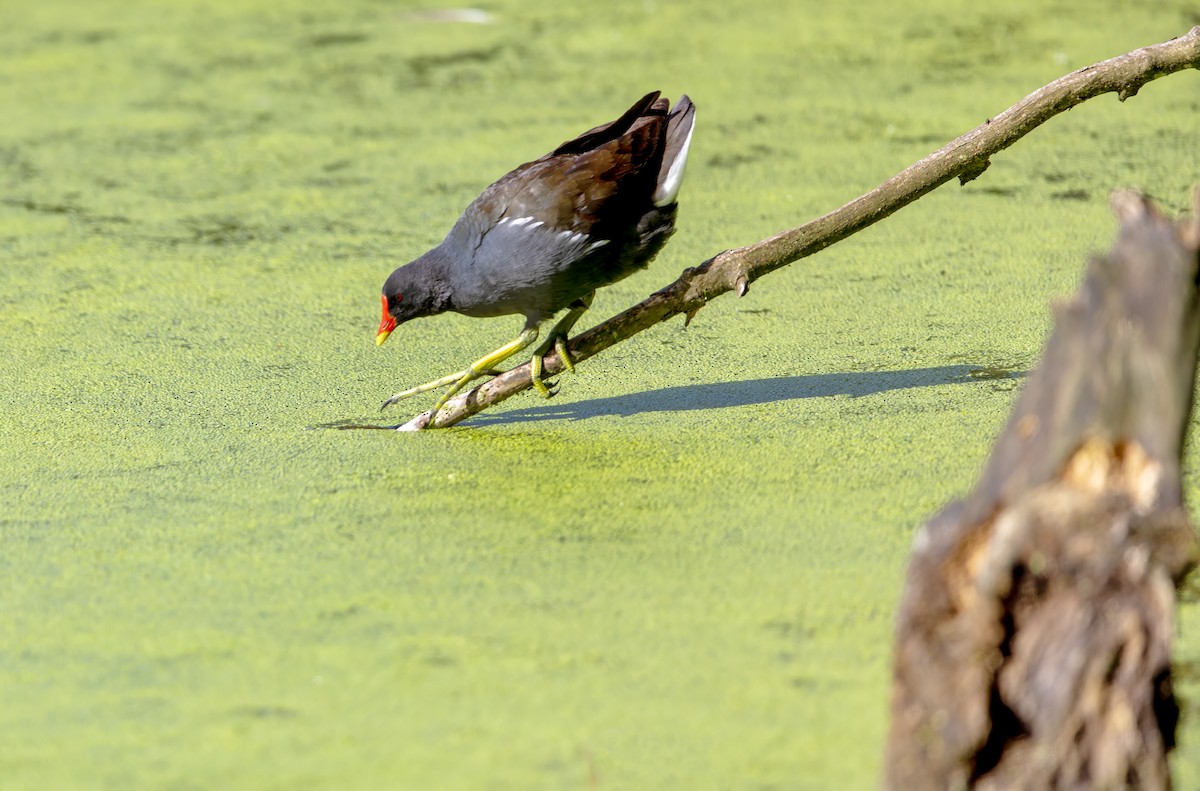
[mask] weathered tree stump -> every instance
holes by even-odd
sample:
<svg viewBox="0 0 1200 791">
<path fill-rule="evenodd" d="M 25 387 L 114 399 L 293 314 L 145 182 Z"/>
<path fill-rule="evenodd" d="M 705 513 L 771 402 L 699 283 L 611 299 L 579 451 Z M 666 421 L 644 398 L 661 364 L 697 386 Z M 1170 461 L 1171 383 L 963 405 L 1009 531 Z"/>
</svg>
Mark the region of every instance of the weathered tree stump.
<svg viewBox="0 0 1200 791">
<path fill-rule="evenodd" d="M 1196 540 L 1182 498 L 1181 456 L 1192 400 L 1200 327 L 1197 279 L 1200 268 L 1200 191 L 1193 217 L 1174 224 L 1141 196 L 1119 191 L 1112 200 L 1122 226 L 1111 253 L 1091 260 L 1079 294 L 1056 310 L 1055 328 L 973 492 L 935 516 L 917 536 L 898 618 L 892 708 L 885 785 L 898 791 L 925 789 L 1170 788 L 1167 755 L 1172 748 L 1179 711 L 1172 691 L 1170 657 L 1176 587 L 1196 557 Z"/>
</svg>

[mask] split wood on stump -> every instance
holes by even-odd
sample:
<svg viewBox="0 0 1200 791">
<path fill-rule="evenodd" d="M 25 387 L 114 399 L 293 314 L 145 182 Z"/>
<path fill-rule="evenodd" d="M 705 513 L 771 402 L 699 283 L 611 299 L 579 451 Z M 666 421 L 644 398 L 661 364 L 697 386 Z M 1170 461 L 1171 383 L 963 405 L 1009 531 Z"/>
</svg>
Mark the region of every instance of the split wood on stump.
<svg viewBox="0 0 1200 791">
<path fill-rule="evenodd" d="M 1200 242 L 1200 189 L 1192 217 L 1174 224 L 1142 197 L 1118 191 L 1112 201 L 1122 226 L 1111 253 L 1091 260 L 1078 295 L 1058 309 L 1042 362 L 1029 380 L 972 494 L 933 517 L 916 539 L 898 619 L 886 785 L 898 791 L 930 789 L 1170 788 L 1167 764 L 1179 711 L 1172 691 L 1170 657 L 1176 587 L 1196 558 L 1196 540 L 1182 498 L 1181 452 L 1191 409 L 1200 327 L 1197 283 Z"/>
</svg>

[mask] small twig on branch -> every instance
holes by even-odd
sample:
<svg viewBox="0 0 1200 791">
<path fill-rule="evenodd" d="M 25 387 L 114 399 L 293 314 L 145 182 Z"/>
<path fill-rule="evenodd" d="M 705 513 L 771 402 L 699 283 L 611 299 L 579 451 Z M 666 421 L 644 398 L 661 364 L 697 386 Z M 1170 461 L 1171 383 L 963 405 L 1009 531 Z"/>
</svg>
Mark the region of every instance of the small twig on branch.
<svg viewBox="0 0 1200 791">
<path fill-rule="evenodd" d="M 1115 92 L 1123 102 L 1149 81 L 1187 68 L 1200 68 L 1200 25 L 1185 35 L 1077 70 L 1035 91 L 1016 104 L 833 212 L 748 246 L 723 252 L 696 267 L 685 270 L 678 279 L 638 304 L 575 337 L 568 346 L 576 363 L 671 317 L 682 314 L 689 320 L 710 300 L 730 290 L 743 297 L 752 282 L 766 274 L 819 251 L 871 225 L 956 177 L 962 185 L 984 173 L 992 157 L 1054 116 L 1098 95 Z M 449 401 L 439 412 L 435 427 L 449 427 L 531 386 L 529 364 L 517 367 Z M 545 357 L 545 375 L 557 374 L 564 368 L 555 353 Z M 431 413 L 425 411 L 400 428 L 411 430 L 426 427 Z"/>
</svg>

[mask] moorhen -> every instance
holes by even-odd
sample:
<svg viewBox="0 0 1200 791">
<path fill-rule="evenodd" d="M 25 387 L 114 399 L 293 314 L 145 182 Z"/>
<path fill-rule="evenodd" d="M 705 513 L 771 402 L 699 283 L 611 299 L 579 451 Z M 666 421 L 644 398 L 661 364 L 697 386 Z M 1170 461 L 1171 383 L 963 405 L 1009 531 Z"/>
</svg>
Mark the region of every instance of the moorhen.
<svg viewBox="0 0 1200 791">
<path fill-rule="evenodd" d="M 382 289 L 382 317 L 375 343 L 380 346 L 402 321 L 452 311 L 478 318 L 521 313 L 526 320 L 520 336 L 459 371 L 394 395 L 383 403 L 384 408 L 406 397 L 450 384 L 435 405 L 427 425 L 433 425 L 447 400 L 473 379 L 498 373 L 494 367 L 536 342 L 540 322 L 567 308 L 566 312 L 532 353 L 532 384 L 544 398 L 556 393 L 542 381 L 542 357 L 554 347 L 567 370 L 575 370 L 566 348 L 567 334 L 589 306 L 596 291 L 647 265 L 675 230 L 676 201 L 689 150 L 696 110 L 685 94 L 674 107 L 656 91 L 644 96 L 618 119 L 585 132 L 537 160 L 521 165 L 484 190 L 466 209 L 443 241 L 436 247 L 390 274 Z"/>
</svg>

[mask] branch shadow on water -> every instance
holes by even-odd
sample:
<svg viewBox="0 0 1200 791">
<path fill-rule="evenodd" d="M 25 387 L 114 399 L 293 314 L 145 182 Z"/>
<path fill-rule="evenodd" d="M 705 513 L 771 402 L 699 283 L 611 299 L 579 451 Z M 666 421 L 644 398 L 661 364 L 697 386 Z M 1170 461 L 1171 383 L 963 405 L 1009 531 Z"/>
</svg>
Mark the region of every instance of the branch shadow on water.
<svg viewBox="0 0 1200 791">
<path fill-rule="evenodd" d="M 469 422 L 480 425 L 531 422 L 547 420 L 579 420 L 608 415 L 625 417 L 648 412 L 683 411 L 743 406 L 800 399 L 838 396 L 861 397 L 894 390 L 995 380 L 1016 380 L 1026 374 L 1014 368 L 983 365 L 960 364 L 907 370 L 833 373 L 677 386 L 604 398 L 516 409 L 501 413 L 482 413 Z M 1011 389 L 1015 382 L 1004 382 L 1004 389 Z"/>
</svg>

